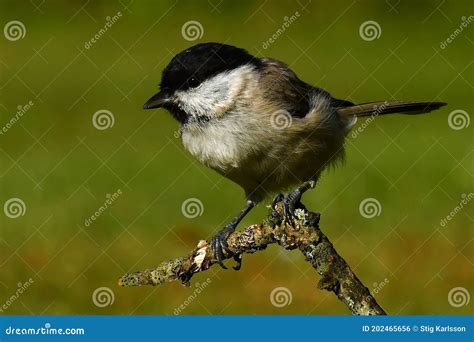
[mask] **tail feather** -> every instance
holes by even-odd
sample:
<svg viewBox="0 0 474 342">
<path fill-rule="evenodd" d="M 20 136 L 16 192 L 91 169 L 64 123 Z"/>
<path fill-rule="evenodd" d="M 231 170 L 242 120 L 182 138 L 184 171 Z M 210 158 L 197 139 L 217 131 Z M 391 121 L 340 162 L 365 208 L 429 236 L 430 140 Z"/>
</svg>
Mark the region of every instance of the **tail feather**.
<svg viewBox="0 0 474 342">
<path fill-rule="evenodd" d="M 338 109 L 339 114 L 344 117 L 351 117 L 355 116 L 359 117 L 370 116 L 374 116 L 397 113 L 404 114 L 413 115 L 427 113 L 440 108 L 447 104 L 443 102 L 417 102 L 395 101 L 380 101 L 376 102 L 373 102 L 354 105 Z"/>
</svg>

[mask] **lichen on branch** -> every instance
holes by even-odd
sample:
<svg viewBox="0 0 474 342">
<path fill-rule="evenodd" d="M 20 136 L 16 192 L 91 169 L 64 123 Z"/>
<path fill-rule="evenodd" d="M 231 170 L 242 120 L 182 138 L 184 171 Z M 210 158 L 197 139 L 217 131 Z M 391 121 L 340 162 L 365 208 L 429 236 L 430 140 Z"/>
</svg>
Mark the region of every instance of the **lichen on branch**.
<svg viewBox="0 0 474 342">
<path fill-rule="evenodd" d="M 330 241 L 321 231 L 319 227 L 319 214 L 308 211 L 302 206 L 296 210 L 293 225 L 285 222 L 281 203 L 278 203 L 275 208 L 271 209 L 267 219 L 262 223 L 249 226 L 242 230 L 232 233 L 227 240 L 229 251 L 225 251 L 225 260 L 243 254 L 254 253 L 265 248 L 270 244 L 277 244 L 288 250 L 299 249 L 321 277 L 317 288 L 331 291 L 346 305 L 353 314 L 362 315 L 386 315 L 384 311 L 378 304 L 375 299 L 354 273 L 346 262 L 337 252 Z M 188 287 L 194 274 L 205 271 L 218 262 L 214 250 L 207 241 L 201 240 L 193 251 L 186 256 L 166 261 L 154 268 L 139 272 L 127 274 L 121 277 L 117 283 L 122 286 L 160 285 L 166 282 L 178 280 Z"/>
</svg>

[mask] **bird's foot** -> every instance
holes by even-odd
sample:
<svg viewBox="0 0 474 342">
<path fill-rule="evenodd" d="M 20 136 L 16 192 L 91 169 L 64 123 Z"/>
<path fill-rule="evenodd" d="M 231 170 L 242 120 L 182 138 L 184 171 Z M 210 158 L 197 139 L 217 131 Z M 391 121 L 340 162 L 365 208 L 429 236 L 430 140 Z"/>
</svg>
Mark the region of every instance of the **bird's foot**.
<svg viewBox="0 0 474 342">
<path fill-rule="evenodd" d="M 213 237 L 211 241 L 211 245 L 215 253 L 215 256 L 219 264 L 223 269 L 227 269 L 223 262 L 225 258 L 224 252 L 232 253 L 228 248 L 227 240 L 230 234 L 235 231 L 236 226 L 232 224 L 228 224 Z M 237 264 L 233 268 L 238 271 L 241 267 L 242 262 L 242 258 L 241 254 L 237 254 L 233 256 L 233 257 Z"/>
<path fill-rule="evenodd" d="M 277 193 L 273 199 L 271 208 L 274 210 L 278 209 L 277 208 L 277 205 L 278 203 L 283 201 L 284 197 L 285 196 L 281 193 Z"/>
<path fill-rule="evenodd" d="M 286 194 L 278 193 L 274 198 L 272 204 L 272 210 L 276 210 L 279 202 L 282 202 L 283 215 L 285 222 L 290 223 L 288 224 L 293 224 L 295 215 L 295 210 L 301 207 L 302 205 L 300 201 L 302 196 L 296 190 Z"/>
<path fill-rule="evenodd" d="M 288 224 L 293 225 L 295 217 L 295 210 L 303 205 L 300 202 L 302 194 L 299 191 L 295 190 L 284 195 L 282 200 L 283 210 L 283 215 L 285 220 Z"/>
<path fill-rule="evenodd" d="M 305 208 L 301 202 L 301 198 L 304 193 L 309 189 L 313 188 L 315 185 L 315 181 L 309 181 L 304 183 L 292 191 L 285 194 L 280 193 L 275 196 L 273 200 L 272 208 L 275 209 L 278 202 L 282 201 L 283 212 L 283 216 L 286 223 L 293 225 L 295 217 L 295 210 L 299 208 Z"/>
</svg>

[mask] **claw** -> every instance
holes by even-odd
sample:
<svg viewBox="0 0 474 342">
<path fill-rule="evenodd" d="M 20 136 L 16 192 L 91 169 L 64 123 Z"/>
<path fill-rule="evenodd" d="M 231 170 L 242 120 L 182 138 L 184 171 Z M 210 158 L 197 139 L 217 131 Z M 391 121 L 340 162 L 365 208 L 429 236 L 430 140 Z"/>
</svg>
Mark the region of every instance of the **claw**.
<svg viewBox="0 0 474 342">
<path fill-rule="evenodd" d="M 227 239 L 230 234 L 235 231 L 235 227 L 231 225 L 226 226 L 220 231 L 216 235 L 212 240 L 211 245 L 215 252 L 215 256 L 219 264 L 223 269 L 227 269 L 223 262 L 224 258 L 224 251 L 229 252 L 228 248 Z M 235 260 L 235 255 L 234 258 Z"/>
<path fill-rule="evenodd" d="M 236 227 L 246 214 L 255 206 L 255 202 L 249 199 L 244 209 L 228 224 L 221 230 L 212 238 L 211 245 L 215 253 L 215 257 L 220 266 L 224 269 L 227 269 L 223 262 L 224 258 L 224 251 L 233 256 L 234 260 L 238 263 L 233 268 L 238 271 L 241 267 L 242 257 L 240 254 L 236 255 L 231 252 L 228 248 L 227 240 L 230 234 L 234 232 Z"/>
<path fill-rule="evenodd" d="M 237 271 L 241 269 L 242 261 L 242 254 L 236 254 L 238 255 L 234 255 L 233 259 L 236 261 L 236 265 L 232 267 L 234 268 L 233 269 Z"/>
<path fill-rule="evenodd" d="M 311 180 L 304 183 L 294 190 L 284 195 L 277 195 L 274 200 L 274 202 L 277 198 L 282 201 L 283 207 L 283 212 L 285 221 L 291 225 L 293 225 L 295 217 L 295 210 L 299 207 L 304 207 L 300 201 L 303 194 L 305 192 L 309 189 L 315 187 L 315 181 Z"/>
<path fill-rule="evenodd" d="M 223 256 L 222 247 L 220 243 L 216 238 L 214 241 L 213 239 L 213 245 L 212 243 L 215 253 L 215 254 L 217 261 L 219 264 L 223 269 L 227 269 L 223 262 Z"/>
<path fill-rule="evenodd" d="M 279 202 L 283 201 L 284 197 L 285 196 L 281 193 L 277 193 L 273 199 L 272 204 L 272 209 L 275 210 L 278 203 Z"/>
<path fill-rule="evenodd" d="M 289 192 L 291 193 L 286 194 L 283 199 L 283 211 L 286 223 L 293 224 L 294 220 L 294 215 L 296 207 L 300 200 L 299 196 L 296 196 L 294 192 Z"/>
</svg>

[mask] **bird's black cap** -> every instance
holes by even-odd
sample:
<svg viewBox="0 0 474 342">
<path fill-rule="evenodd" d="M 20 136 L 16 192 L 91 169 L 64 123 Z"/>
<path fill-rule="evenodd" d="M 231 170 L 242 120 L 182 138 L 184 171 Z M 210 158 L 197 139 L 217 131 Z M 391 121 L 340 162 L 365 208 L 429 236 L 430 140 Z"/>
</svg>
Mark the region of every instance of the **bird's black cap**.
<svg viewBox="0 0 474 342">
<path fill-rule="evenodd" d="M 160 90 L 173 91 L 178 89 L 183 90 L 199 85 L 202 82 L 217 74 L 225 71 L 234 69 L 245 64 L 252 64 L 259 68 L 261 64 L 259 59 L 251 55 L 243 49 L 229 45 L 209 42 L 196 45 L 177 54 L 163 71 L 162 78 L 160 85 Z"/>
<path fill-rule="evenodd" d="M 243 49 L 229 45 L 218 43 L 202 43 L 187 49 L 179 53 L 174 57 L 163 71 L 160 86 L 160 91 L 149 99 L 144 105 L 144 109 L 150 109 L 162 107 L 168 109 L 173 116 L 181 123 L 186 122 L 188 115 L 169 100 L 170 96 L 177 90 L 185 90 L 197 86 L 206 80 L 220 73 L 228 70 L 232 70 L 240 66 L 250 64 L 259 69 L 262 64 L 259 59 L 251 55 Z"/>
</svg>

